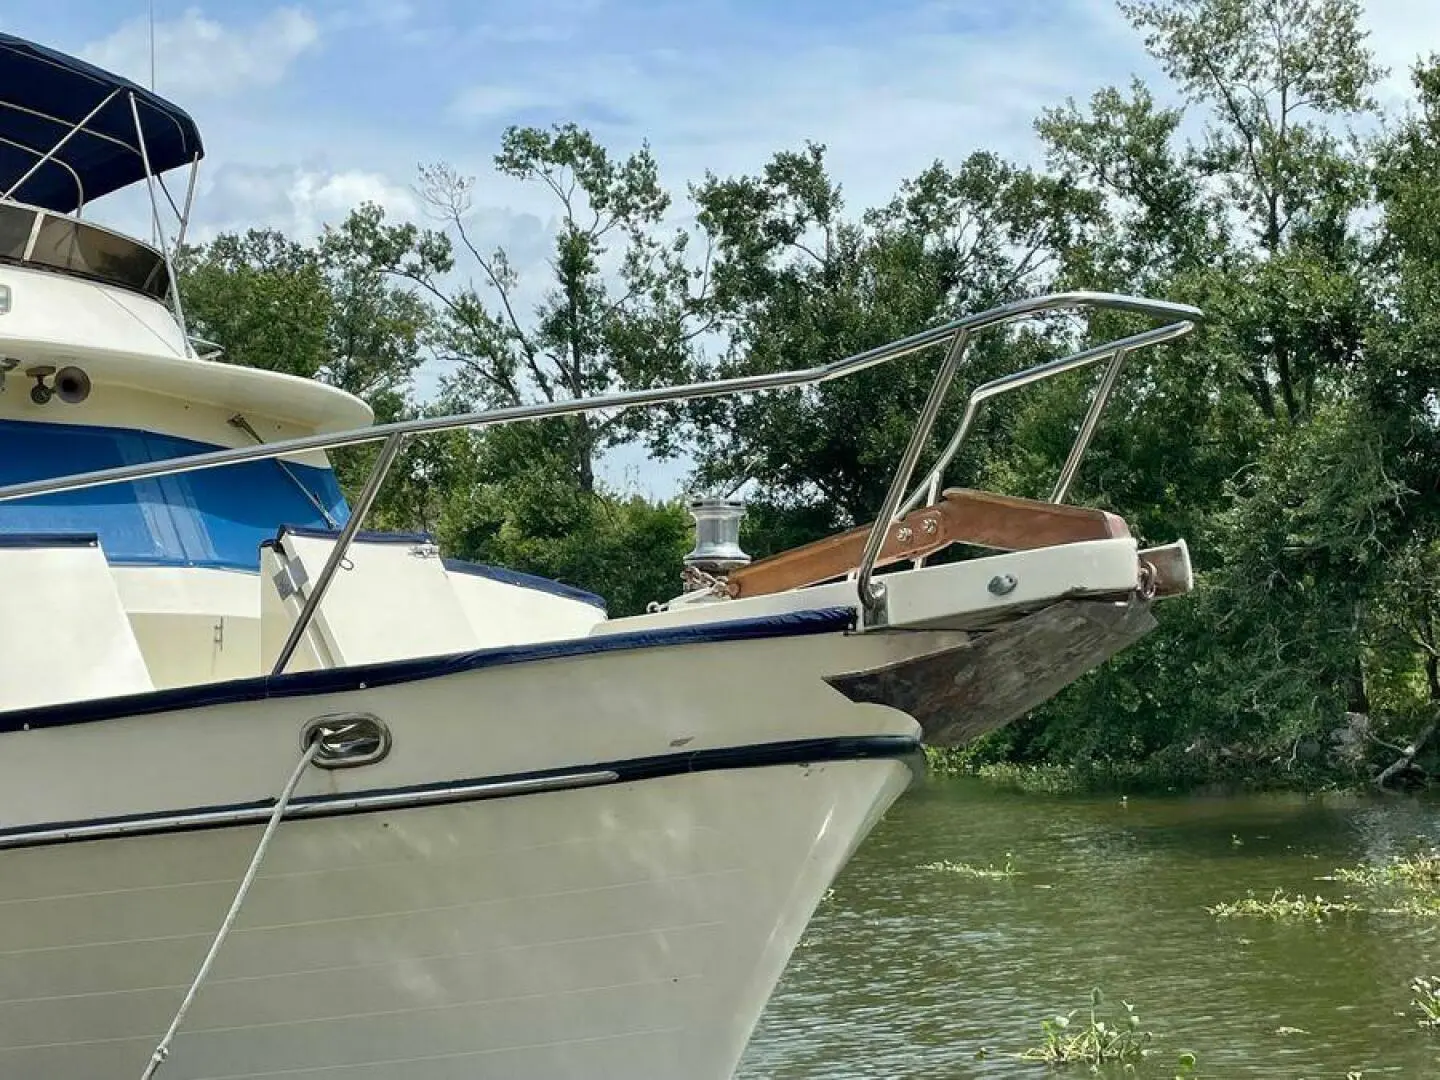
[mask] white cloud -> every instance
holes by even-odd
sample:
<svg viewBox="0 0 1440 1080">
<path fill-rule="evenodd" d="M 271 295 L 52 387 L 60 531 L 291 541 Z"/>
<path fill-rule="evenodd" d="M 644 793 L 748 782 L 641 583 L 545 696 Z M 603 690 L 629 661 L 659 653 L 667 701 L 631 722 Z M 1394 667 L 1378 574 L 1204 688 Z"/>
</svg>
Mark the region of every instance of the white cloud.
<svg viewBox="0 0 1440 1080">
<path fill-rule="evenodd" d="M 494 79 L 463 90 L 450 101 L 449 118 L 482 131 L 524 116 L 526 120 L 576 119 L 617 150 L 649 139 L 669 180 L 678 186 L 712 169 L 720 173 L 758 169 L 775 150 L 798 147 L 806 138 L 827 144 L 834 171 L 856 208 L 887 197 L 901 177 L 918 172 L 937 157 L 953 161 L 980 147 L 1027 159 L 1037 150 L 1031 123 L 1042 108 L 1126 77 L 1126 68 L 1145 62 L 1137 41 L 1117 41 L 1112 18 L 1084 7 L 1055 9 L 1054 30 L 1039 34 L 1035 25 L 1009 25 L 990 34 L 939 28 L 934 13 L 845 41 L 780 40 L 757 50 L 594 50 L 541 66 L 510 82 Z"/>
<path fill-rule="evenodd" d="M 154 29 L 156 90 L 176 99 L 229 96 L 249 88 L 271 86 L 281 81 L 294 61 L 317 46 L 321 36 L 318 22 L 302 8 L 279 8 L 245 27 L 228 25 L 206 17 L 199 8 L 190 8 L 175 20 L 157 22 Z M 86 46 L 80 53 L 91 62 L 149 86 L 151 66 L 150 31 L 147 19 L 137 18 L 122 25 L 109 36 Z"/>
<path fill-rule="evenodd" d="M 274 227 L 302 240 L 315 237 L 326 223 L 337 223 L 362 202 L 376 202 L 397 219 L 415 218 L 419 209 L 413 190 L 377 172 L 355 169 L 334 170 L 314 165 L 257 165 L 229 162 L 214 170 L 198 198 L 202 211 L 194 238 L 202 242 L 220 232 L 259 227 Z"/>
<path fill-rule="evenodd" d="M 1370 43 L 1378 62 L 1390 69 L 1380 89 L 1383 103 L 1393 105 L 1398 101 L 1414 98 L 1410 72 L 1416 61 L 1440 49 L 1440 5 L 1431 0 L 1369 0 L 1363 14 L 1364 25 L 1371 31 Z"/>
<path fill-rule="evenodd" d="M 528 0 L 522 4 L 496 6 L 485 12 L 485 17 L 467 28 L 466 35 L 474 44 L 486 43 L 510 46 L 539 45 L 550 46 L 573 40 L 582 34 L 586 20 L 602 14 L 603 0 Z M 622 18 L 625 12 L 612 10 L 612 14 Z"/>
<path fill-rule="evenodd" d="M 454 120 L 464 123 L 473 123 L 499 119 L 503 120 L 517 113 L 534 109 L 552 109 L 563 105 L 567 99 L 538 86 L 528 87 L 513 86 L 475 85 L 460 92 L 448 105 L 448 115 Z"/>
<path fill-rule="evenodd" d="M 407 0 L 354 0 L 328 21 L 333 26 L 343 28 L 371 28 L 394 29 L 410 23 L 417 15 L 416 6 Z"/>
</svg>

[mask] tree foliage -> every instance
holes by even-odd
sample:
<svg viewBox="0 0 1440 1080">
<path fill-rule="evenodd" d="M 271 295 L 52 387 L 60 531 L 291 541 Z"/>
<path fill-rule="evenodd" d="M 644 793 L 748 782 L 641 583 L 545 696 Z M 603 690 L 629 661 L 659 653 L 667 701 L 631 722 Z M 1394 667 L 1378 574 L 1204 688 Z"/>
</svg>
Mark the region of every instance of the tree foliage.
<svg viewBox="0 0 1440 1080">
<path fill-rule="evenodd" d="M 1044 282 L 1058 250 L 1093 218 L 1096 204 L 1063 181 L 1048 180 L 982 151 L 953 169 L 939 162 L 906 183 L 889 204 L 847 218 L 840 188 L 828 172 L 822 146 L 808 145 L 803 152 L 778 152 L 758 177 L 708 178 L 693 190 L 701 224 L 714 239 L 713 301 L 729 345 L 711 371 L 724 376 L 803 368 L 865 350 L 944 320 L 1029 292 Z M 808 389 L 705 402 L 694 411 L 700 485 L 727 489 L 754 479 L 763 504 L 831 528 L 862 521 L 875 512 L 931 382 L 939 355 L 933 352 Z M 988 339 L 974 349 L 967 369 L 975 378 L 1016 363 L 1038 347 L 1033 338 Z M 959 419 L 954 403 L 936 428 L 936 440 L 945 440 Z"/>
<path fill-rule="evenodd" d="M 845 356 L 1022 294 L 1075 287 L 1137 292 L 1197 304 L 1208 318 L 1189 340 L 1131 359 L 1070 498 L 1122 513 L 1144 543 L 1186 537 L 1200 573 L 1196 595 L 1161 607 L 1161 630 L 976 751 L 1018 761 L 1140 765 L 1180 777 L 1242 767 L 1281 777 L 1328 763 L 1336 731 L 1361 734 L 1351 765 L 1378 769 L 1440 717 L 1440 57 L 1416 65 L 1412 106 L 1383 116 L 1357 0 L 1121 0 L 1120 7 L 1170 81 L 1102 88 L 1036 117 L 1044 164 L 1026 169 L 987 151 L 927 167 L 878 207 L 851 208 L 819 145 L 780 150 L 753 175 L 704 175 L 676 205 L 647 146 L 616 156 L 576 125 L 507 130 L 494 161 L 497 174 L 544 196 L 554 218 L 546 261 L 487 246 L 475 206 L 476 181 L 442 164 L 420 172 L 430 226 L 394 220 L 365 205 L 310 247 L 265 231 L 220 238 L 186 258 L 185 299 L 197 330 L 226 344 L 230 360 L 328 380 L 368 397 L 380 412 L 524 405 L 717 376 L 797 369 Z M 708 400 L 657 413 L 594 414 L 429 441 L 406 461 L 402 497 L 380 510 L 383 521 L 432 529 L 452 551 L 565 579 L 607 594 L 623 613 L 672 593 L 689 531 L 683 508 L 608 492 L 596 462 L 624 442 L 691 456 L 697 489 L 752 489 L 746 544 L 759 555 L 869 520 L 878 507 L 940 359 L 936 350 L 815 388 Z M 1097 376 L 1094 371 L 1051 381 L 989 406 L 949 476 L 954 483 L 1047 495 Z M 1105 315 L 991 334 L 973 345 L 960 387 L 1135 327 L 1125 316 Z M 445 372 L 439 399 L 411 405 L 406 387 L 427 349 Z M 957 391 L 943 409 L 930 454 L 951 434 L 964 397 Z M 1426 760 L 1407 746 L 1392 779 Z"/>
<path fill-rule="evenodd" d="M 688 234 L 662 225 L 670 200 L 648 147 L 618 161 L 587 132 L 569 123 L 552 129 L 510 128 L 494 162 L 498 173 L 547 192 L 559 218 L 549 265 L 549 286 L 526 311 L 522 297 L 529 286 L 503 247 L 487 253 L 473 234 L 475 180 L 442 163 L 421 169 L 421 194 L 442 225 L 437 230 L 387 221 L 379 207 L 366 206 L 351 215 L 338 231 L 337 244 L 376 271 L 414 285 L 436 310 L 428 340 L 450 367 L 445 383 L 453 400 L 486 406 L 515 406 L 539 400 L 552 402 L 684 380 L 691 370 L 692 342 L 707 330 L 704 267 L 690 264 Z M 635 418 L 622 413 L 604 419 L 580 414 L 561 425 L 562 447 L 582 491 L 594 490 L 596 454 L 635 433 Z"/>
</svg>

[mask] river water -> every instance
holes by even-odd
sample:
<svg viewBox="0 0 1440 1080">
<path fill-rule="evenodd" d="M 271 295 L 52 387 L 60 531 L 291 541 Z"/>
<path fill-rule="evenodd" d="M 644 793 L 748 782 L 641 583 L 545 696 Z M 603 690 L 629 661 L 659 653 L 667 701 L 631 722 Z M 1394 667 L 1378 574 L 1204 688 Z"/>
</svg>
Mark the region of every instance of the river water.
<svg viewBox="0 0 1440 1080">
<path fill-rule="evenodd" d="M 1046 1067 L 1017 1060 L 1016 1054 L 1039 1042 L 1041 1018 L 1088 1005 L 1092 986 L 1135 1005 L 1158 1050 L 1140 1075 L 1171 1078 L 1179 1050 L 1195 1052 L 1201 1077 L 1300 1080 L 1440 1076 L 1440 1037 L 1417 1027 L 1408 984 L 1414 975 L 1440 974 L 1440 921 L 1367 914 L 1333 916 L 1321 923 L 1215 919 L 1205 905 L 1283 889 L 1336 898 L 1363 890 L 1316 879 L 1340 867 L 1403 853 L 1417 842 L 1440 844 L 1440 803 L 1333 796 L 1137 798 L 1025 795 L 1000 791 L 980 781 L 931 778 L 905 796 L 871 834 L 821 906 L 756 1032 L 739 1074 L 745 1080 L 1044 1077 Z M 925 866 L 943 861 L 1002 866 L 1010 855 L 1016 875 L 991 881 Z"/>
</svg>

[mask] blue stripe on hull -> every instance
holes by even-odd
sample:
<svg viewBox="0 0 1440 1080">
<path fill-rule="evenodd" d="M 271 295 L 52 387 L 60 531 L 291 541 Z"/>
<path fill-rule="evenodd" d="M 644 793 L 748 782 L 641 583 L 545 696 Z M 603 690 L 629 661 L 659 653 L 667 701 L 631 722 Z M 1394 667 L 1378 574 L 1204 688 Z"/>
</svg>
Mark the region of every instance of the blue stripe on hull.
<svg viewBox="0 0 1440 1080">
<path fill-rule="evenodd" d="M 879 735 L 820 738 L 690 751 L 579 766 L 333 795 L 309 796 L 293 799 L 287 818 L 319 818 L 402 810 L 446 803 L 477 801 L 657 779 L 690 773 L 859 760 L 912 758 L 921 751 L 919 740 L 907 736 Z M 34 847 L 126 837 L 244 826 L 262 823 L 274 809 L 271 799 L 248 803 L 180 809 L 136 815 L 39 824 L 0 830 L 0 848 Z"/>
</svg>

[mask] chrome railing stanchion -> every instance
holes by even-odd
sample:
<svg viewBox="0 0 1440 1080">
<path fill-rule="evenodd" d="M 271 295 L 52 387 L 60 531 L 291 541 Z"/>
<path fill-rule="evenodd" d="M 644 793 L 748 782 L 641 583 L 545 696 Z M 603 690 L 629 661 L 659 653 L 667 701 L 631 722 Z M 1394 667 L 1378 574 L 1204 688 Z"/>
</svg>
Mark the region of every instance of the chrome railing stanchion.
<svg viewBox="0 0 1440 1080">
<path fill-rule="evenodd" d="M 871 580 L 877 559 L 913 473 L 968 346 L 970 331 L 962 328 L 956 332 L 941 364 L 881 508 L 871 529 L 857 573 L 856 584 L 863 611 L 871 618 L 876 615 L 883 601 L 883 587 Z"/>
<path fill-rule="evenodd" d="M 1062 503 L 1079 468 L 1117 379 L 1128 352 L 1125 347 L 1119 347 L 1104 373 L 1088 410 L 1050 498 L 1051 503 Z"/>
<path fill-rule="evenodd" d="M 1193 329 L 1193 324 L 1183 320 L 1085 350 L 995 379 L 978 387 L 972 392 L 960 424 L 928 474 L 899 507 L 896 516 L 901 516 L 920 506 L 927 497 L 932 504 L 937 500 L 945 471 L 959 452 L 982 403 L 990 398 L 1050 377 L 1104 360 L 1119 353 L 1127 353 L 1182 337 Z M 1100 405 L 1102 409 L 1105 401 L 1101 398 Z"/>
</svg>

